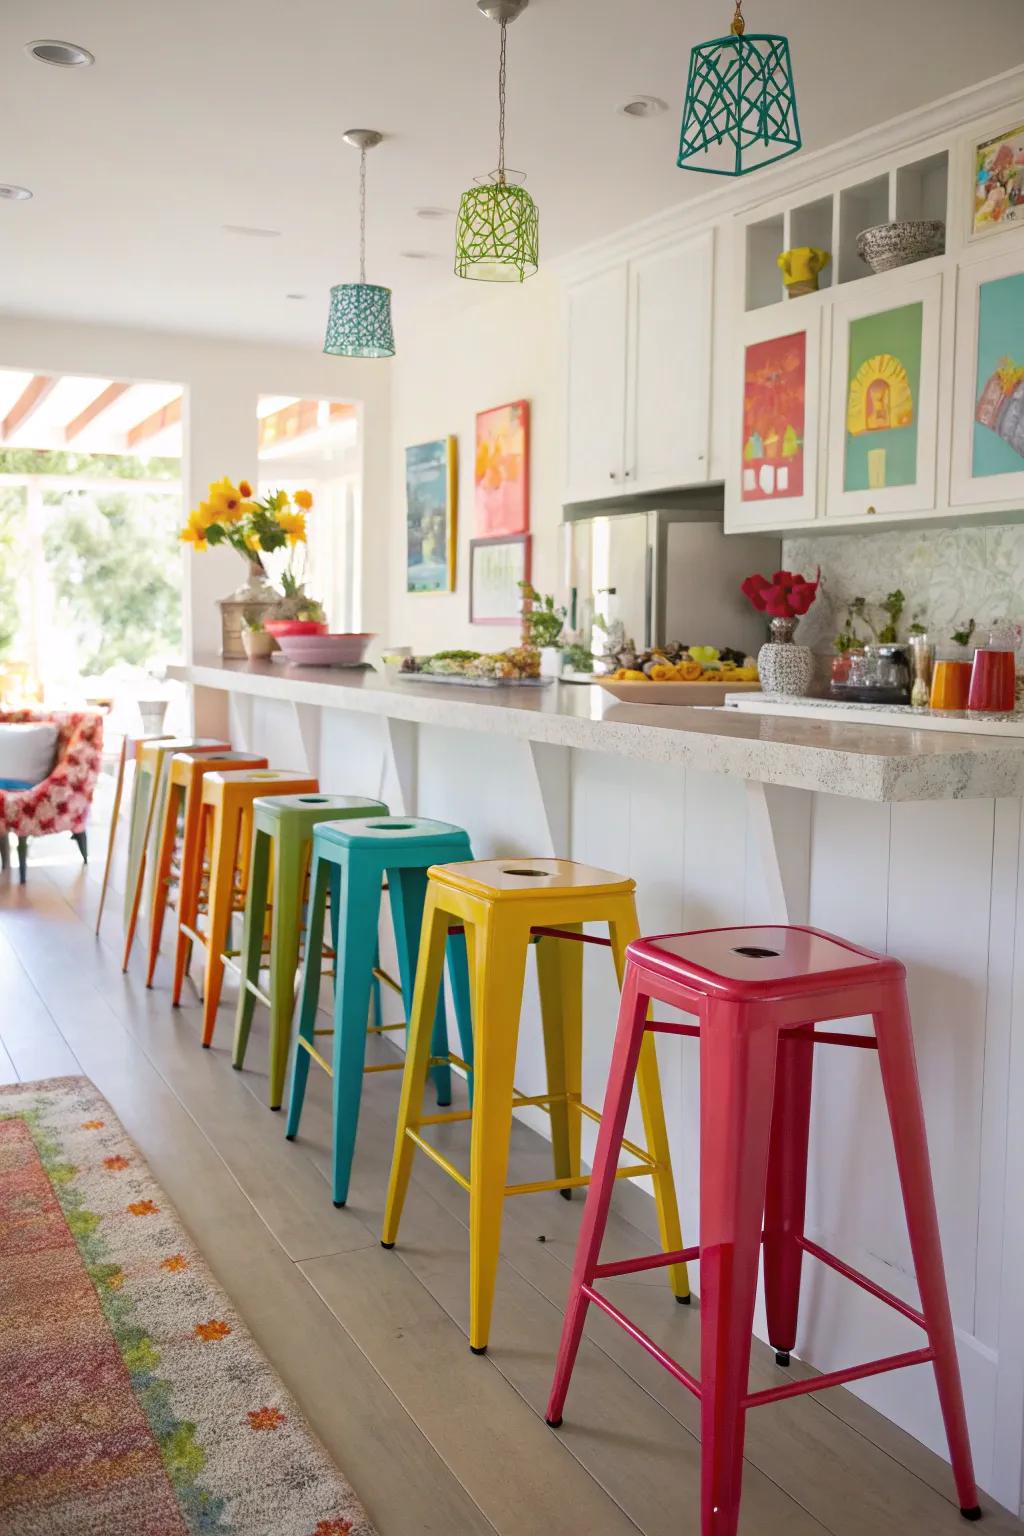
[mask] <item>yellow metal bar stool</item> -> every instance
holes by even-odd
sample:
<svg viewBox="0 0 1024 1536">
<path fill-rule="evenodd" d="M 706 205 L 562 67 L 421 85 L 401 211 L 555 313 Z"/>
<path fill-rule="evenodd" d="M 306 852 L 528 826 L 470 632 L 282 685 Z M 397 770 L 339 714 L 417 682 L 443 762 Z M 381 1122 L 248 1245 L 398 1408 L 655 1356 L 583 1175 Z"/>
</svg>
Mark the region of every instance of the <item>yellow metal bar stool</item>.
<svg viewBox="0 0 1024 1536">
<path fill-rule="evenodd" d="M 582 944 L 609 946 L 620 986 L 629 942 L 639 936 L 633 881 L 600 869 L 556 859 L 459 862 L 430 868 L 395 1145 L 382 1236 L 383 1247 L 394 1247 L 416 1149 L 423 1151 L 470 1194 L 470 1347 L 478 1355 L 486 1350 L 493 1304 L 504 1197 L 547 1190 L 569 1192 L 590 1182 L 579 1170 L 582 1116 L 599 1122 L 600 1115 L 582 1102 Z M 431 1055 L 431 1035 L 448 931 L 452 924 L 464 924 L 471 980 L 475 1091 L 472 1110 L 425 1115 L 422 1108 Z M 653 1037 L 648 1033 L 641 1048 L 637 1079 L 646 1148 L 623 1141 L 632 1162 L 618 1169 L 617 1177 L 652 1177 L 663 1251 L 683 1248 Z M 548 1093 L 527 1097 L 515 1091 L 514 1076 L 527 951 L 536 942 Z M 527 1105 L 543 1107 L 551 1114 L 554 1179 L 506 1185 L 512 1110 Z M 471 1119 L 469 1178 L 427 1140 L 428 1127 Z M 690 1300 L 686 1266 L 680 1262 L 668 1270 L 677 1300 Z M 608 939 L 582 933 L 587 923 L 607 924 Z"/>
<path fill-rule="evenodd" d="M 213 772 L 202 777 L 199 846 L 210 840 L 208 897 L 205 929 L 199 929 L 200 897 L 200 871 L 196 865 L 186 886 L 184 879 L 180 886 L 172 1003 L 178 1006 L 192 945 L 198 942 L 205 954 L 203 997 L 203 1047 L 211 1046 L 220 998 L 233 913 L 243 911 L 249 870 L 253 801 L 263 795 L 317 793 L 319 780 L 307 774 L 288 770 L 246 768 Z"/>
</svg>

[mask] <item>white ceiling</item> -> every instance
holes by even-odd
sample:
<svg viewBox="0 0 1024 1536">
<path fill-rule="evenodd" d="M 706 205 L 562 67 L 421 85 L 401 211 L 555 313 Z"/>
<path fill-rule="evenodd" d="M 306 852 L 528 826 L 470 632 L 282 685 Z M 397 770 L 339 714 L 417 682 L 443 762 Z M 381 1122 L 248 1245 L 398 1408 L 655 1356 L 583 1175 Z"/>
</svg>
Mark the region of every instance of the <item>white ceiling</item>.
<svg viewBox="0 0 1024 1536">
<path fill-rule="evenodd" d="M 357 154 L 340 141 L 348 126 L 377 127 L 389 137 L 369 158 L 369 276 L 408 297 L 450 277 L 453 222 L 425 223 L 413 211 L 423 204 L 455 209 L 461 189 L 495 164 L 497 28 L 478 14 L 472 0 L 102 0 L 5 0 L 0 15 L 0 179 L 32 188 L 32 202 L 0 204 L 0 309 L 318 344 L 329 285 L 357 274 Z M 689 47 L 728 29 L 732 0 L 535 0 L 509 33 L 508 163 L 524 170 L 541 212 L 542 261 L 707 190 L 707 178 L 679 171 L 674 162 Z M 1019 0 L 745 0 L 751 29 L 785 31 L 791 38 L 805 144 L 812 150 L 1024 60 Z M 40 36 L 78 42 L 96 53 L 95 68 L 71 70 L 42 66 L 24 54 L 23 44 Z M 620 116 L 614 108 L 636 92 L 663 97 L 670 111 L 647 122 Z M 224 232 L 225 223 L 281 230 L 278 238 L 253 238 Z M 402 259 L 406 250 L 429 252 L 430 260 Z"/>
</svg>

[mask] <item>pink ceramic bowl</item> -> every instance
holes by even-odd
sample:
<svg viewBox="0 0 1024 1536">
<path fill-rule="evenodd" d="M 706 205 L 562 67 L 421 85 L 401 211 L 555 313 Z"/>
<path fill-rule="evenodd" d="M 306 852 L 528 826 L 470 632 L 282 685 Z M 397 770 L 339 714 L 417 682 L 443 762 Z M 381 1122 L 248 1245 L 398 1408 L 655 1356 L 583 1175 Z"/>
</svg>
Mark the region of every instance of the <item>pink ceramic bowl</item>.
<svg viewBox="0 0 1024 1536">
<path fill-rule="evenodd" d="M 283 636 L 320 636 L 327 634 L 327 624 L 321 621 L 285 620 L 266 620 L 263 625 L 264 631 L 279 640 Z"/>
<path fill-rule="evenodd" d="M 281 651 L 289 662 L 297 665 L 316 666 L 355 666 L 363 661 L 366 649 L 374 635 L 368 633 L 314 634 L 277 636 Z"/>
</svg>

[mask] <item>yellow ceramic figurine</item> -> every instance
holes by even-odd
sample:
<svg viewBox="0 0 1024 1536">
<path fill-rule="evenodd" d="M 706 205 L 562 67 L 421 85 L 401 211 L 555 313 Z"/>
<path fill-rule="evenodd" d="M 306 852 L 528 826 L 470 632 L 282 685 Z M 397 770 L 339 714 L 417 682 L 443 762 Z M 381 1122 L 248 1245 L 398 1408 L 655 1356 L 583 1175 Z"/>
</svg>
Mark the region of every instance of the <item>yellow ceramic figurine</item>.
<svg viewBox="0 0 1024 1536">
<path fill-rule="evenodd" d="M 818 275 L 830 262 L 830 253 L 818 248 L 804 246 L 793 248 L 780 254 L 776 261 L 781 271 L 788 296 L 792 298 L 818 291 Z"/>
</svg>

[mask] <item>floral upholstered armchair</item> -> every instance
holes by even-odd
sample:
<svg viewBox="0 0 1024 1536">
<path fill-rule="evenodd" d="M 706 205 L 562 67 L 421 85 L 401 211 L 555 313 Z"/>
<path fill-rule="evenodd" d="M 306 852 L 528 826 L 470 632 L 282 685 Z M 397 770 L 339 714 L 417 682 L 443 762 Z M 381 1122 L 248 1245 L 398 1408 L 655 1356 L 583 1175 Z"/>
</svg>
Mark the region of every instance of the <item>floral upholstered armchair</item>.
<svg viewBox="0 0 1024 1536">
<path fill-rule="evenodd" d="M 69 831 L 87 863 L 86 825 L 101 764 L 103 716 L 92 712 L 54 713 L 30 710 L 0 711 L 0 734 L 4 725 L 50 723 L 58 729 L 53 769 L 39 782 L 26 787 L 0 788 L 0 861 L 4 870 L 10 866 L 10 837 L 17 837 L 20 881 L 26 880 L 29 837 Z"/>
</svg>

